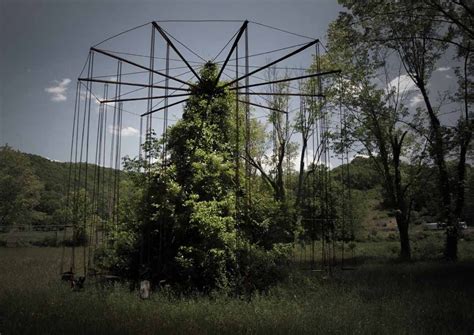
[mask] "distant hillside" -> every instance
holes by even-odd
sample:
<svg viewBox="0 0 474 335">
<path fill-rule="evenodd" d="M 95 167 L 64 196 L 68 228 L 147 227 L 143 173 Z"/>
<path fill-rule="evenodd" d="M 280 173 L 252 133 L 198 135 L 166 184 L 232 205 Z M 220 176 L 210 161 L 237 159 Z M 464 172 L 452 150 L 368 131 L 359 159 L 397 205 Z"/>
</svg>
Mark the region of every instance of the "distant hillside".
<svg viewBox="0 0 474 335">
<path fill-rule="evenodd" d="M 53 161 L 38 155 L 24 153 L 8 148 L 11 155 L 9 159 L 15 159 L 15 164 L 21 164 L 27 166 L 37 178 L 40 184 L 40 190 L 39 203 L 33 207 L 33 213 L 25 223 L 40 224 L 48 224 L 53 223 L 55 214 L 64 207 L 66 197 L 68 189 L 70 171 L 73 179 L 74 172 L 78 173 L 79 169 L 79 164 L 73 164 L 62 162 Z M 94 174 L 97 166 L 93 164 L 87 164 L 88 174 L 87 178 L 89 187 L 89 192 L 91 192 L 94 181 Z M 108 176 L 112 175 L 114 170 L 107 168 L 104 173 Z M 82 164 L 82 180 L 84 177 L 85 164 Z M 84 187 L 84 179 L 81 183 L 81 187 Z M 5 149 L 5 147 L 0 147 L 0 152 Z M 122 176 L 127 175 L 122 172 Z"/>
<path fill-rule="evenodd" d="M 365 208 L 364 218 L 362 224 L 363 235 L 375 235 L 381 232 L 397 232 L 396 222 L 393 211 L 388 210 L 383 197 L 383 185 L 379 175 L 371 159 L 362 157 L 356 157 L 348 165 L 342 165 L 337 167 L 332 170 L 333 177 L 340 178 L 343 169 L 345 174 L 349 171 L 350 177 L 344 178 L 346 187 L 350 187 L 353 191 L 352 196 L 358 199 L 359 202 L 364 202 Z M 411 222 L 412 226 L 426 222 L 435 222 L 439 220 L 440 211 L 439 202 L 440 197 L 437 184 L 437 170 L 433 167 L 423 167 L 416 180 L 412 182 L 409 192 L 412 199 Z M 463 215 L 460 219 L 467 222 L 468 225 L 474 225 L 474 170 L 471 165 L 467 165 L 466 174 L 466 185 L 464 211 Z M 404 162 L 403 171 L 407 171 L 412 167 Z M 403 177 L 406 182 L 409 177 L 404 173 Z M 450 169 L 456 168 L 453 164 L 449 164 Z"/>
<path fill-rule="evenodd" d="M 67 186 L 68 180 L 68 173 L 70 164 L 68 163 L 53 161 L 38 155 L 23 153 L 22 154 L 28 158 L 35 173 L 40 179 L 44 186 L 46 190 L 55 192 L 65 194 Z"/>
<path fill-rule="evenodd" d="M 359 212 L 354 214 L 361 218 L 362 226 L 359 233 L 365 238 L 375 231 L 395 231 L 396 227 L 394 218 L 384 205 L 382 192 L 383 188 L 379 176 L 370 159 L 362 157 L 356 157 L 347 165 L 338 166 L 331 171 L 332 177 L 338 180 L 344 175 L 345 187 L 352 189 L 352 197 L 357 206 Z M 22 153 L 18 151 L 10 150 L 20 157 L 22 162 L 26 161 L 41 184 L 39 204 L 34 207 L 34 213 L 31 224 L 46 224 L 53 223 L 55 213 L 64 207 L 67 191 L 70 167 L 74 176 L 74 169 L 78 170 L 79 164 L 70 165 L 69 163 L 53 161 L 37 155 Z M 412 223 L 416 224 L 436 219 L 438 209 L 436 181 L 431 170 L 427 169 L 422 175 L 420 184 L 414 190 L 414 196 L 412 216 Z M 469 225 L 473 225 L 474 211 L 474 175 L 472 167 L 468 167 L 466 180 L 467 184 L 465 211 L 465 215 L 463 219 L 467 221 Z M 89 191 L 91 191 L 94 179 L 94 173 L 96 166 L 88 163 L 88 179 Z M 106 168 L 106 175 L 112 175 L 113 170 Z M 122 172 L 122 178 L 126 178 L 127 174 Z M 83 173 L 85 165 L 81 166 Z"/>
</svg>

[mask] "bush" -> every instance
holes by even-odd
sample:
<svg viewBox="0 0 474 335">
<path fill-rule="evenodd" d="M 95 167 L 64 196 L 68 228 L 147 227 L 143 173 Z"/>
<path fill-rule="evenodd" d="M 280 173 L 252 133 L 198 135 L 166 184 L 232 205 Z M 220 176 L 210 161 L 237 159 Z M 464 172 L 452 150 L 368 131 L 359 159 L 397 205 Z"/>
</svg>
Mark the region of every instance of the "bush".
<svg viewBox="0 0 474 335">
<path fill-rule="evenodd" d="M 289 274 L 289 264 L 290 260 L 291 246 L 287 244 L 276 244 L 272 250 L 265 250 L 254 245 L 248 245 L 244 248 L 238 249 L 239 273 L 238 293 L 250 294 L 256 291 L 261 292 L 265 292 L 271 287 L 287 278 Z"/>
</svg>

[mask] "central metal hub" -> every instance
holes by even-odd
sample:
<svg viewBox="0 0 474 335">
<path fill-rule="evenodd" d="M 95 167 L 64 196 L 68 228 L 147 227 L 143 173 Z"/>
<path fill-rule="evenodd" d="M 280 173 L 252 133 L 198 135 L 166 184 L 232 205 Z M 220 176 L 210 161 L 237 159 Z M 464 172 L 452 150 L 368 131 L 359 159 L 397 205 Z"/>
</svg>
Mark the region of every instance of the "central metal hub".
<svg viewBox="0 0 474 335">
<path fill-rule="evenodd" d="M 218 86 L 217 71 L 217 65 L 209 60 L 204 66 L 201 72 L 201 77 L 199 81 L 196 86 L 192 88 L 192 94 L 204 96 L 207 98 L 212 98 L 224 94 L 224 89 Z"/>
</svg>

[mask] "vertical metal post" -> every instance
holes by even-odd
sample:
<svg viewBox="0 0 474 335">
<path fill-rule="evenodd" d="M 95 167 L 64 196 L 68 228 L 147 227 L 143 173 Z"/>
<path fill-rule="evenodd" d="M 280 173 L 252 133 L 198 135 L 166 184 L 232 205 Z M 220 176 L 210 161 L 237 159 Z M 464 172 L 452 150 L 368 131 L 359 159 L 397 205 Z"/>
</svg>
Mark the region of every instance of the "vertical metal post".
<svg viewBox="0 0 474 335">
<path fill-rule="evenodd" d="M 341 203 L 342 210 L 341 233 L 342 237 L 341 258 L 341 268 L 344 268 L 345 264 L 345 251 L 346 229 L 346 194 L 346 189 L 345 185 L 346 181 L 346 168 L 344 167 L 345 161 L 345 151 L 346 153 L 345 144 L 345 121 L 343 120 L 341 100 L 339 100 L 339 108 L 340 128 L 341 154 L 341 186 L 342 190 Z M 340 80 L 339 84 L 339 88 L 341 91 L 342 85 L 341 87 L 342 82 Z"/>
<path fill-rule="evenodd" d="M 141 164 L 143 156 L 142 155 L 142 146 L 143 128 L 143 118 L 144 117 L 140 116 L 140 120 L 139 135 L 139 161 Z M 139 171 L 141 171 L 141 168 L 139 168 Z"/>
<path fill-rule="evenodd" d="M 68 180 L 68 184 L 66 192 L 66 199 L 67 217 L 68 221 L 71 219 L 70 214 L 70 199 L 72 171 L 73 165 L 73 161 L 74 141 L 77 136 L 76 129 L 76 122 L 79 122 L 79 115 L 80 91 L 81 84 L 78 80 L 76 87 L 75 107 L 74 108 L 73 123 L 71 141 L 71 146 L 69 164 Z M 64 228 L 63 237 L 63 243 L 61 257 L 60 271 L 61 275 L 64 271 L 64 267 L 65 249 L 64 243 L 66 236 L 66 228 Z M 57 241 L 57 234 L 56 239 Z"/>
<path fill-rule="evenodd" d="M 116 213 L 116 227 L 119 223 L 119 219 L 120 219 L 119 213 L 120 193 L 120 171 L 122 163 L 121 161 L 122 151 L 122 123 L 123 107 L 123 103 L 122 101 L 119 105 L 118 115 L 119 121 L 117 144 L 118 149 L 117 150 L 117 167 L 115 172 L 117 176 L 117 190 Z M 120 68 L 121 72 L 122 68 Z"/>
<path fill-rule="evenodd" d="M 87 232 L 87 226 L 88 208 L 87 204 L 88 192 L 88 166 L 89 150 L 90 128 L 91 111 L 92 93 L 92 87 L 93 83 L 91 81 L 88 88 L 87 121 L 87 126 L 86 147 L 85 168 L 84 191 L 85 189 L 84 200 L 84 213 L 83 224 L 84 234 L 88 233 Z M 89 78 L 93 78 L 94 53 L 91 51 Z M 86 255 L 86 249 L 84 245 L 83 252 L 83 268 L 84 276 L 88 275 L 87 274 Z"/>
<path fill-rule="evenodd" d="M 154 65 L 155 43 L 155 30 L 152 25 L 151 30 L 150 52 L 149 63 L 149 67 L 152 71 L 149 71 L 149 83 L 150 87 L 148 89 L 148 97 L 150 98 L 153 96 L 154 90 L 152 86 L 153 84 L 154 72 Z M 150 113 L 147 117 L 147 132 L 146 141 L 150 142 L 152 134 L 152 116 Z M 153 100 L 148 98 L 147 107 L 147 111 L 150 112 L 153 107 Z M 151 155 L 149 151 L 147 157 L 148 174 L 150 173 Z"/>
<path fill-rule="evenodd" d="M 236 140 L 235 139 L 236 146 L 235 151 L 236 177 L 235 175 L 236 181 L 236 195 L 235 193 L 236 201 L 236 218 L 238 223 L 240 216 L 240 191 L 241 193 L 240 184 L 240 138 L 239 140 L 240 134 L 240 127 L 239 104 L 239 81 L 237 80 L 235 84 L 236 85 L 235 96 L 236 94 L 235 106 Z M 238 43 L 235 48 L 235 74 L 236 80 L 239 76 L 239 62 Z"/>
<path fill-rule="evenodd" d="M 93 183 L 91 209 L 92 214 L 96 214 L 91 218 L 89 225 L 89 230 L 88 257 L 87 266 L 90 270 L 93 264 L 93 257 L 92 257 L 96 247 L 97 247 L 96 228 L 98 224 L 99 210 L 99 202 L 100 174 L 100 166 L 102 150 L 102 128 L 104 105 L 106 104 L 100 103 L 99 107 L 96 137 L 95 157 L 94 164 L 94 170 Z M 105 96 L 105 84 L 104 89 L 103 96 Z"/>
<path fill-rule="evenodd" d="M 101 237 L 102 241 L 104 241 L 104 237 L 107 237 L 106 230 L 107 226 L 106 223 L 108 219 L 107 203 L 108 199 L 107 200 L 106 185 L 106 174 L 107 170 L 106 165 L 106 157 L 107 149 L 106 151 L 107 139 L 107 117 L 108 112 L 107 110 L 108 104 L 105 104 L 104 109 L 104 114 L 103 131 L 102 129 L 103 135 L 103 145 L 102 168 L 103 169 L 102 176 L 102 202 L 101 207 L 102 207 L 101 211 L 103 216 L 101 228 L 102 232 Z M 108 97 L 108 84 L 105 84 L 105 91 L 104 98 L 107 99 Z"/>
<path fill-rule="evenodd" d="M 166 166 L 166 142 L 167 138 L 168 118 L 168 107 L 169 83 L 169 79 L 167 76 L 165 79 L 165 94 L 164 103 L 165 105 L 163 123 L 163 135 L 164 139 L 163 146 L 163 159 L 162 157 L 163 166 Z M 166 50 L 166 55 L 165 72 L 169 77 L 169 68 L 170 62 L 169 58 L 170 54 L 170 47 L 169 43 L 167 43 Z"/>
<path fill-rule="evenodd" d="M 74 179 L 73 200 L 73 213 L 72 236 L 72 240 L 74 240 L 76 230 L 78 222 L 78 195 L 80 179 L 81 168 L 82 154 L 82 144 L 83 142 L 81 138 L 81 155 L 78 161 L 79 136 L 80 114 L 81 112 L 80 97 L 78 101 L 78 113 L 76 127 L 76 132 L 75 155 Z M 71 253 L 72 260 L 71 261 L 71 272 L 75 273 L 75 245 L 73 242 Z M 85 110 L 84 112 L 83 126 L 85 123 Z M 79 91 L 79 97 L 81 96 L 81 85 Z M 89 54 L 88 62 L 90 62 L 90 52 Z M 86 104 L 86 100 L 84 103 Z"/>
<path fill-rule="evenodd" d="M 245 110 L 246 132 L 246 139 L 245 146 L 246 154 L 249 155 L 251 154 L 250 137 L 250 107 L 248 103 L 249 101 L 249 87 L 248 89 L 249 81 L 249 56 L 248 33 L 248 26 L 245 30 L 245 75 L 246 73 L 245 82 L 246 87 L 245 92 L 246 98 L 245 96 L 246 104 Z M 251 180 L 250 182 L 251 174 L 251 166 L 248 160 L 246 160 L 246 199 L 247 197 L 246 209 L 247 215 L 251 200 Z"/>
<path fill-rule="evenodd" d="M 168 105 L 169 79 L 170 78 L 166 77 L 165 82 L 165 96 L 164 103 L 165 105 L 163 123 L 163 136 L 162 159 L 162 173 L 164 174 L 166 173 L 167 159 L 167 138 L 168 116 Z M 165 226 L 165 222 L 161 221 L 159 229 L 159 271 L 161 272 L 163 265 L 163 246 L 165 238 L 165 231 L 164 233 Z M 169 75 L 169 67 L 170 63 L 169 59 L 170 53 L 170 45 L 168 42 L 166 45 L 166 51 L 165 72 L 168 77 Z"/>
<path fill-rule="evenodd" d="M 118 191 L 119 185 L 120 163 L 120 137 L 122 128 L 121 121 L 121 103 L 114 103 L 114 119 L 115 123 L 113 129 L 114 129 L 115 145 L 113 149 L 115 154 L 114 167 L 113 199 L 112 205 L 113 217 L 113 225 L 116 229 L 118 222 Z M 121 97 L 121 84 L 122 62 L 119 60 L 117 68 L 117 76 L 119 84 L 116 85 L 116 96 Z"/>
<path fill-rule="evenodd" d="M 108 206 L 108 226 L 112 225 L 113 227 L 115 217 L 114 212 L 115 193 L 114 180 L 114 162 L 115 144 L 116 132 L 117 106 L 117 102 L 114 103 L 113 112 L 112 124 L 111 131 L 112 129 L 111 140 L 110 154 L 109 169 L 110 167 L 108 182 L 107 202 Z M 118 95 L 118 86 L 116 83 L 115 88 L 115 97 L 119 96 Z M 117 77 L 119 70 L 119 61 L 117 64 Z"/>
<path fill-rule="evenodd" d="M 116 229 L 118 225 L 120 217 L 119 214 L 120 189 L 120 182 L 121 160 L 121 147 L 122 127 L 123 104 L 121 101 L 119 104 L 118 113 L 118 117 L 119 121 L 118 124 L 117 153 L 116 177 L 117 181 L 116 194 L 117 192 L 116 201 Z M 120 77 L 122 70 L 122 65 L 120 68 Z M 120 92 L 121 88 L 119 88 Z"/>
</svg>

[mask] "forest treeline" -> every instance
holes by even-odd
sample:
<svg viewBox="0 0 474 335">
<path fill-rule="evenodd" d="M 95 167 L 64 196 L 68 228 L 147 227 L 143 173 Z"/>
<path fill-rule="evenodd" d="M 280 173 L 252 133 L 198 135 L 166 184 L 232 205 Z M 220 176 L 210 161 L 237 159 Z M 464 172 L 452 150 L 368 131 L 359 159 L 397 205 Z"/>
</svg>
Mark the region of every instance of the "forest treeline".
<svg viewBox="0 0 474 335">
<path fill-rule="evenodd" d="M 18 225 L 31 225 L 35 226 L 60 225 L 70 224 L 64 214 L 68 184 L 69 163 L 54 161 L 37 155 L 20 152 L 8 146 L 0 147 L 0 172 L 1 224 L 5 226 Z M 383 203 L 382 188 L 382 182 L 369 157 L 358 156 L 349 163 L 351 177 L 346 186 L 353 190 L 354 202 L 361 209 L 363 218 L 374 208 L 369 208 L 366 212 L 362 210 L 371 199 L 381 203 L 379 209 L 386 210 L 389 216 L 394 215 L 389 213 L 389 208 Z M 412 219 L 414 224 L 420 224 L 424 222 L 438 222 L 442 221 L 436 199 L 439 197 L 433 175 L 435 171 L 433 167 L 425 166 L 420 181 L 419 188 L 413 203 Z M 474 177 L 472 168 L 469 164 L 466 183 L 467 195 L 466 203 L 463 212 L 463 218 L 470 226 L 474 225 L 474 196 L 472 191 L 474 187 Z M 333 169 L 333 176 L 337 181 L 345 164 Z M 289 183 L 294 187 L 297 183 L 297 176 L 294 172 L 288 176 Z M 129 177 L 123 172 L 124 185 L 128 184 Z M 93 183 L 93 176 L 89 176 L 89 184 Z M 90 164 L 91 170 L 95 166 Z"/>
<path fill-rule="evenodd" d="M 79 165 L 55 161 L 38 155 L 23 153 L 7 145 L 0 148 L 0 226 L 24 225 L 43 226 L 44 229 L 48 229 L 47 225 L 70 225 L 71 223 L 66 214 L 66 207 L 68 188 L 70 188 L 70 171 L 74 169 L 74 165 Z M 89 185 L 93 183 L 94 175 L 89 175 L 88 180 Z M 92 164 L 88 165 L 92 171 L 96 167 Z M 110 173 L 112 169 L 105 169 Z"/>
</svg>

